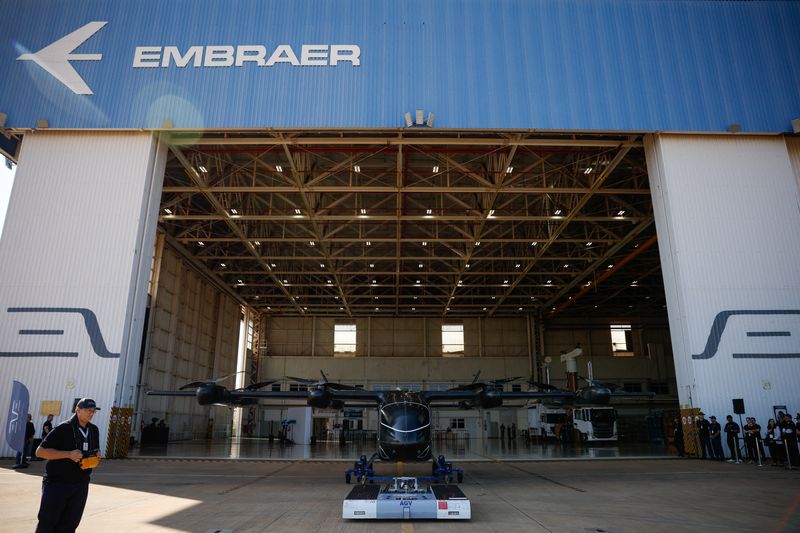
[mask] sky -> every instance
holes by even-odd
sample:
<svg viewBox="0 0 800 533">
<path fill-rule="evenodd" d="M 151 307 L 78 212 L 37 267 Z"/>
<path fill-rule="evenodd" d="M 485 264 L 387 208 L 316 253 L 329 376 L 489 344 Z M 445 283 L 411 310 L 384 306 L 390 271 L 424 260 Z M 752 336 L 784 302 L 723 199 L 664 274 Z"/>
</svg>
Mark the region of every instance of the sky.
<svg viewBox="0 0 800 533">
<path fill-rule="evenodd" d="M 16 165 L 13 165 L 13 170 L 8 170 L 4 156 L 0 155 L 0 235 L 2 235 L 2 231 L 11 191 L 14 177 L 16 169 Z"/>
</svg>

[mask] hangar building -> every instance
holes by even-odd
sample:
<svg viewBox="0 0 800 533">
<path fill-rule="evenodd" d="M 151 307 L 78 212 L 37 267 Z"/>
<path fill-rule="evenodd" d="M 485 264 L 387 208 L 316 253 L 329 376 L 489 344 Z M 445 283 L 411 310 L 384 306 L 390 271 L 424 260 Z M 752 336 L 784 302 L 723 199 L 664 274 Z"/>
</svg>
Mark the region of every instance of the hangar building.
<svg viewBox="0 0 800 533">
<path fill-rule="evenodd" d="M 747 413 L 765 421 L 777 405 L 800 411 L 800 139 L 800 6 L 797 2 L 582 0 L 258 2 L 49 2 L 3 2 L 0 92 L 1 150 L 19 165 L 0 247 L 0 406 L 9 405 L 14 380 L 26 386 L 37 428 L 49 410 L 65 419 L 77 397 L 92 396 L 102 408 L 95 420 L 106 435 L 111 407 L 134 409 L 133 433 L 152 418 L 167 419 L 173 438 L 266 434 L 282 414 L 266 407 L 235 414 L 180 398 L 147 398 L 143 392 L 237 372 L 236 386 L 287 376 L 316 378 L 321 368 L 330 379 L 370 388 L 444 388 L 482 377 L 518 376 L 565 385 L 559 354 L 582 344 L 581 375 L 591 361 L 594 376 L 681 406 L 727 415 L 733 398 L 743 398 Z M 499 411 L 475 415 L 443 414 L 438 426 L 489 431 L 511 414 Z"/>
</svg>

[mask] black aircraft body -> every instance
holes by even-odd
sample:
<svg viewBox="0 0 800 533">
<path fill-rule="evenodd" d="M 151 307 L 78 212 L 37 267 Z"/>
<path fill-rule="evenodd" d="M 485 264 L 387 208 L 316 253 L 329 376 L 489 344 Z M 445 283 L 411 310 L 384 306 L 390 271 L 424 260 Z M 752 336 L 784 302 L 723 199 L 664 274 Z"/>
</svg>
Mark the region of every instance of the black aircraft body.
<svg viewBox="0 0 800 533">
<path fill-rule="evenodd" d="M 591 383 L 575 392 L 555 390 L 508 392 L 503 390 L 504 384 L 521 378 L 510 378 L 488 381 L 478 381 L 478 373 L 472 383 L 458 386 L 444 391 L 371 391 L 329 381 L 322 372 L 322 382 L 287 376 L 287 379 L 307 385 L 308 391 L 262 391 L 256 389 L 279 380 L 271 380 L 240 389 L 230 390 L 218 384 L 219 380 L 189 383 L 177 391 L 149 391 L 149 395 L 172 396 L 195 396 L 200 405 L 243 406 L 266 400 L 304 400 L 308 406 L 325 409 L 340 409 L 344 407 L 377 407 L 379 420 L 377 456 L 384 461 L 421 462 L 432 460 L 431 409 L 438 407 L 491 409 L 500 407 L 508 400 L 548 399 L 579 403 L 607 404 L 612 397 L 653 397 L 648 393 L 617 393 L 602 384 Z"/>
</svg>

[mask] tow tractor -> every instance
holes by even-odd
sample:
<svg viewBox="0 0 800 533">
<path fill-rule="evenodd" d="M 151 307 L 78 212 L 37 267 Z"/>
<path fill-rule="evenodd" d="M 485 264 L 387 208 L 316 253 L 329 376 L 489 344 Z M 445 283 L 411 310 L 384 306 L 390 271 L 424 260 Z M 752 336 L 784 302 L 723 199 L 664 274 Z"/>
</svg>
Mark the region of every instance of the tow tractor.
<svg viewBox="0 0 800 533">
<path fill-rule="evenodd" d="M 458 486 L 450 484 L 455 477 L 460 483 L 463 479 L 463 470 L 455 467 L 441 456 L 432 464 L 432 477 L 377 477 L 372 467 L 372 461 L 363 456 L 345 474 L 346 480 L 349 484 L 354 474 L 358 483 L 350 492 L 343 503 L 342 512 L 343 519 L 458 519 L 467 520 L 471 518 L 471 503 Z"/>
</svg>

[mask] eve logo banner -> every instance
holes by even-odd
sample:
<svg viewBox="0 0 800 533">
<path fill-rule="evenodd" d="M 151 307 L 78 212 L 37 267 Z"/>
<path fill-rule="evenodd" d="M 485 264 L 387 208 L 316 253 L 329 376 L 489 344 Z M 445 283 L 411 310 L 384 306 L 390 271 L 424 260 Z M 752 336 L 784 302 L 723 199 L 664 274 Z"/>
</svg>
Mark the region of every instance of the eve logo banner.
<svg viewBox="0 0 800 533">
<path fill-rule="evenodd" d="M 119 358 L 121 353 L 114 353 L 109 351 L 99 325 L 96 315 L 90 310 L 86 308 L 51 307 L 13 307 L 7 309 L 7 313 L 57 314 L 70 316 L 76 314 L 82 317 L 85 331 L 88 335 L 95 355 L 102 358 Z M 72 351 L 0 351 L 0 357 L 78 357 L 80 352 Z M 18 336 L 59 336 L 64 335 L 65 329 L 18 329 Z M 74 326 L 75 321 L 65 320 L 65 325 Z"/>
<path fill-rule="evenodd" d="M 280 44 L 271 49 L 261 44 L 223 45 L 207 45 L 198 44 L 181 47 L 169 45 L 161 46 L 135 46 L 131 68 L 184 68 L 188 66 L 196 68 L 241 67 L 249 65 L 260 67 L 271 67 L 281 64 L 287 64 L 296 67 L 334 67 L 343 62 L 355 67 L 361 65 L 361 48 L 354 44 L 302 44 L 298 50 L 287 44 Z M 70 61 L 100 61 L 104 58 L 102 53 L 78 54 L 73 52 L 106 25 L 109 21 L 93 21 L 33 53 L 23 53 L 16 59 L 20 61 L 33 61 L 77 95 L 90 95 L 95 94 L 71 64 Z"/>
<path fill-rule="evenodd" d="M 692 359 L 698 360 L 711 359 L 716 355 L 722 341 L 730 338 L 737 348 L 731 355 L 733 359 L 781 359 L 800 358 L 800 310 L 726 310 L 718 313 L 713 322 L 704 349 L 701 353 L 692 355 Z M 736 317 L 748 318 L 745 320 L 735 320 Z"/>
</svg>

